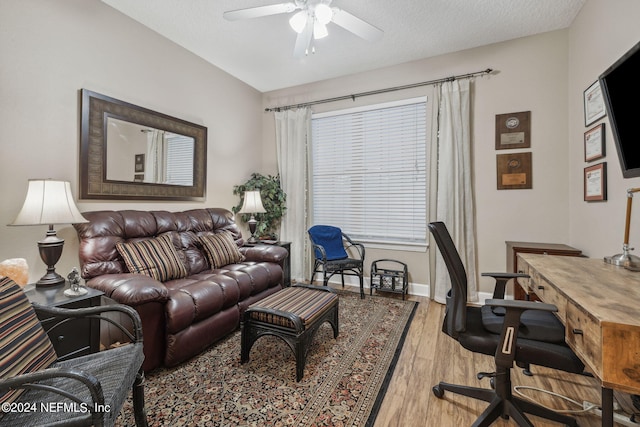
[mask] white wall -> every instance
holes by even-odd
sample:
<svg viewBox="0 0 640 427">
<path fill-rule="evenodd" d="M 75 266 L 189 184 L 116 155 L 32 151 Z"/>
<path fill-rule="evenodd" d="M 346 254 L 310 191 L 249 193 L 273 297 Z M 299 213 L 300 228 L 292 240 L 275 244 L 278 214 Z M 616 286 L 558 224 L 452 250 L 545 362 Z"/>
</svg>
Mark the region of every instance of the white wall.
<svg viewBox="0 0 640 427">
<path fill-rule="evenodd" d="M 478 48 L 373 71 L 267 93 L 263 101 L 264 107 L 292 104 L 429 80 L 491 67 L 499 71 L 497 75 L 476 80 L 473 113 L 474 178 L 476 193 L 479 271 L 503 271 L 506 265 L 505 240 L 568 243 L 589 256 L 598 257 L 620 253 L 622 245 L 627 188 L 640 186 L 640 178 L 623 179 L 611 131 L 607 125 L 606 145 L 608 172 L 608 202 L 583 202 L 584 144 L 584 127 L 583 92 L 610 65 L 640 40 L 640 2 L 633 0 L 589 0 L 568 29 Z M 494 118 L 496 114 L 528 110 L 532 111 L 533 190 L 496 190 L 495 155 L 510 151 L 494 150 Z M 428 271 L 425 254 L 372 251 L 367 252 L 369 261 L 385 256 L 406 260 L 415 283 L 427 283 Z M 314 111 L 322 111 L 416 96 L 430 91 L 426 88 L 314 107 Z M 275 170 L 274 144 L 273 117 L 266 113 L 264 119 L 265 168 Z M 636 199 L 636 208 L 633 212 L 630 243 L 640 248 L 639 203 Z M 481 279 L 481 291 L 490 292 L 493 283 L 487 279 Z"/>
<path fill-rule="evenodd" d="M 606 124 L 606 158 L 608 173 L 608 202 L 583 202 L 583 172 L 585 165 L 583 148 L 584 132 L 594 126 L 584 127 L 583 92 L 596 80 L 598 76 L 640 40 L 640 2 L 633 0 L 589 0 L 575 20 L 569 31 L 569 112 L 568 121 L 569 125 L 570 169 L 570 241 L 572 245 L 583 250 L 589 257 L 602 257 L 621 253 L 623 239 L 627 189 L 640 186 L 640 178 L 623 179 L 608 118 L 600 120 Z M 630 246 L 638 248 L 635 254 L 640 256 L 640 199 L 636 193 L 631 223 Z M 595 164 L 603 160 L 598 160 L 588 164 Z"/>
<path fill-rule="evenodd" d="M 44 237 L 47 226 L 7 227 L 22 206 L 29 178 L 51 178 L 69 180 L 76 195 L 78 188 L 80 89 L 84 88 L 208 127 L 207 191 L 205 202 L 164 202 L 150 203 L 94 201 L 78 201 L 80 211 L 103 209 L 162 209 L 172 211 L 203 207 L 233 207 L 238 199 L 232 193 L 233 186 L 243 182 L 261 167 L 261 94 L 257 91 L 97 0 L 1 0 L 0 8 L 0 141 L 2 164 L 0 171 L 0 259 L 26 257 L 30 267 L 30 281 L 38 280 L 46 270 L 38 254 L 36 242 Z M 71 226 L 59 226 L 57 234 L 66 240 L 65 249 L 57 270 L 64 275 L 77 263 L 77 236 Z"/>
<path fill-rule="evenodd" d="M 640 39 L 640 3 L 635 0 L 589 0 L 569 30 L 559 31 L 283 90 L 261 94 L 97 0 L 1 0 L 0 7 L 0 143 L 3 166 L 0 170 L 0 193 L 3 198 L 0 214 L 0 258 L 25 257 L 29 263 L 32 281 L 45 272 L 35 242 L 43 237 L 46 227 L 7 227 L 21 207 L 28 178 L 52 178 L 69 180 L 78 194 L 79 89 L 85 88 L 209 127 L 207 197 L 205 203 L 152 203 L 79 201 L 80 210 L 113 209 L 158 209 L 177 210 L 206 206 L 231 207 L 237 202 L 231 187 L 244 181 L 252 172 L 276 173 L 275 146 L 272 114 L 262 112 L 263 107 L 295 103 L 434 79 L 493 67 L 499 74 L 476 80 L 473 104 L 473 137 L 480 271 L 505 269 L 505 240 L 524 240 L 567 243 L 581 249 L 590 256 L 599 257 L 620 252 L 624 223 L 625 189 L 640 186 L 640 179 L 622 179 L 611 134 L 607 130 L 608 202 L 590 203 L 583 202 L 583 120 L 582 93 L 600 73 Z M 494 141 L 494 114 L 532 110 L 533 190 L 496 191 L 495 156 Z M 388 256 L 407 260 L 415 283 L 427 283 L 426 253 L 368 251 L 368 260 Z M 317 112 L 431 93 L 429 87 L 317 107 Z M 77 263 L 77 239 L 71 226 L 61 226 L 58 233 L 68 241 L 58 270 L 64 273 Z M 640 245 L 639 208 L 633 212 L 631 245 Z M 482 281 L 482 289 L 489 290 L 490 282 Z"/>
<path fill-rule="evenodd" d="M 504 271 L 506 259 L 505 240 L 516 240 L 568 243 L 569 239 L 569 182 L 567 134 L 567 31 L 557 31 L 549 33 L 479 48 L 302 86 L 289 88 L 264 94 L 264 106 L 273 106 L 291 104 L 425 81 L 492 68 L 498 71 L 496 75 L 475 79 L 473 102 L 472 132 L 477 215 L 479 271 Z M 495 151 L 495 115 L 528 110 L 532 112 L 532 145 L 530 150 L 533 154 L 533 190 L 496 190 L 496 155 L 509 151 Z M 412 282 L 419 284 L 428 284 L 428 262 L 426 253 L 373 250 L 367 249 L 368 264 L 375 259 L 386 257 L 402 260 L 408 263 Z M 318 105 L 312 109 L 316 112 L 431 94 L 432 87 L 420 88 L 335 103 Z M 265 156 L 275 151 L 275 146 L 272 114 L 265 114 L 264 121 Z M 275 168 L 275 158 L 266 157 L 264 168 Z M 490 280 L 481 279 L 481 290 L 488 290 L 493 284 Z"/>
</svg>

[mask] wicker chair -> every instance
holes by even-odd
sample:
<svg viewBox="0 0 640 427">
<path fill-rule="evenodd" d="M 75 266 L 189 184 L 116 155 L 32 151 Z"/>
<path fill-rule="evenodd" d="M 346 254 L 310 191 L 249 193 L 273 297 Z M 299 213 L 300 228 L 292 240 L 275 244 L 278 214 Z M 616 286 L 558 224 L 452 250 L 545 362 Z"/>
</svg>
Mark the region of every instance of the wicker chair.
<svg viewBox="0 0 640 427">
<path fill-rule="evenodd" d="M 353 241 L 337 227 L 325 225 L 316 225 L 307 230 L 314 250 L 314 268 L 311 277 L 311 283 L 313 283 L 316 273 L 322 272 L 323 276 L 323 285 L 327 286 L 329 279 L 335 274 L 340 274 L 342 281 L 342 287 L 344 287 L 344 275 L 358 276 L 359 280 L 360 292 L 361 298 L 364 298 L 363 266 L 365 254 L 365 249 L 363 244 Z M 352 247 L 357 256 L 349 257 L 349 252 Z"/>
<path fill-rule="evenodd" d="M 0 400 L 3 409 L 0 413 L 0 425 L 15 426 L 35 425 L 112 426 L 119 414 L 129 390 L 133 389 L 133 402 L 136 426 L 147 426 L 144 404 L 144 374 L 141 368 L 144 357 L 141 322 L 137 312 L 128 306 L 116 305 L 74 309 L 51 308 L 31 305 L 21 288 L 8 278 L 0 278 L 0 355 Z M 46 332 L 55 331 L 56 326 L 81 317 L 105 321 L 114 326 L 129 339 L 131 343 L 99 352 L 62 361 L 58 360 L 47 334 L 36 317 L 36 313 L 56 317 L 56 323 Z M 130 325 L 125 325 L 113 320 L 114 315 L 107 317 L 106 312 L 116 312 L 126 319 L 130 319 Z"/>
</svg>

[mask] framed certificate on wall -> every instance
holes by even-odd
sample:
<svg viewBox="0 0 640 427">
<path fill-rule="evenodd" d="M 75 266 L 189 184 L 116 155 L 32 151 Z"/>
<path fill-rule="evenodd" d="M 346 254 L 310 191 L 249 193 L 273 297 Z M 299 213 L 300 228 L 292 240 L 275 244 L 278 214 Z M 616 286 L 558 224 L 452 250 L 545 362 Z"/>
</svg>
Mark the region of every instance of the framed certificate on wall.
<svg viewBox="0 0 640 427">
<path fill-rule="evenodd" d="M 588 126 L 606 115 L 605 103 L 599 82 L 597 80 L 584 91 L 584 104 L 585 126 Z"/>
<path fill-rule="evenodd" d="M 531 145 L 530 137 L 531 129 L 531 111 L 502 114 L 496 115 L 495 129 L 495 150 L 523 148 L 529 148 Z"/>
<path fill-rule="evenodd" d="M 584 168 L 584 201 L 603 201 L 607 200 L 606 166 L 606 162 L 601 163 Z"/>
<path fill-rule="evenodd" d="M 523 152 L 525 153 L 497 154 L 497 190 L 514 189 L 532 189 L 532 152 Z"/>
</svg>

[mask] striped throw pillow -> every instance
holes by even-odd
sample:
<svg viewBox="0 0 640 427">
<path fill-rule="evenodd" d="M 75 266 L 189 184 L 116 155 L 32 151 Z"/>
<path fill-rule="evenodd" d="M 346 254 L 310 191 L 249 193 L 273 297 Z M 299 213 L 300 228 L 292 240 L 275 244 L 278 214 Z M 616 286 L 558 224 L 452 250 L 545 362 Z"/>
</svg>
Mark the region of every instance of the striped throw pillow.
<svg viewBox="0 0 640 427">
<path fill-rule="evenodd" d="M 0 359 L 0 378 L 8 378 L 45 369 L 51 365 L 57 358 L 55 351 L 48 337 L 42 327 L 29 301 L 21 288 L 12 280 L 6 277 L 0 277 L 0 348 L 2 352 Z M 0 402 L 13 402 L 25 391 L 21 389 L 6 391 L 0 395 Z"/>
<path fill-rule="evenodd" d="M 240 252 L 230 233 L 226 232 L 209 235 L 201 235 L 199 239 L 205 251 L 208 260 L 212 269 L 220 268 L 226 265 L 243 261 L 244 257 Z"/>
<path fill-rule="evenodd" d="M 151 277 L 159 281 L 164 282 L 169 280 L 182 278 L 187 276 L 187 271 L 185 266 L 180 259 L 169 235 L 165 234 L 156 238 L 126 243 L 120 242 L 116 244 L 116 249 L 122 257 L 126 265 L 129 272 L 143 274 Z"/>
</svg>

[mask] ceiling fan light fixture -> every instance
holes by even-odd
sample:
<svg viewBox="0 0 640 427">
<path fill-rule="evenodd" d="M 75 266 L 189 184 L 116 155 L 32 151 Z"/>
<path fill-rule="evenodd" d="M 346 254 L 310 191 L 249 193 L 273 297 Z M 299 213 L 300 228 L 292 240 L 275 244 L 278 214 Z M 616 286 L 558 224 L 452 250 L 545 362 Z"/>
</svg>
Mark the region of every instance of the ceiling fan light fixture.
<svg viewBox="0 0 640 427">
<path fill-rule="evenodd" d="M 293 29 L 298 34 L 302 33 L 307 24 L 308 14 L 306 10 L 301 10 L 292 16 L 289 22 L 290 25 Z"/>
<path fill-rule="evenodd" d="M 317 21 L 324 25 L 328 24 L 331 20 L 333 15 L 333 10 L 326 4 L 322 3 L 315 6 L 314 13 L 315 17 Z"/>
<path fill-rule="evenodd" d="M 326 25 L 317 20 L 314 23 L 314 28 L 313 33 L 314 39 L 320 39 L 325 37 L 328 36 L 328 31 Z"/>
</svg>

